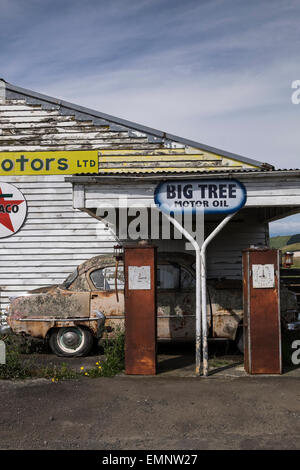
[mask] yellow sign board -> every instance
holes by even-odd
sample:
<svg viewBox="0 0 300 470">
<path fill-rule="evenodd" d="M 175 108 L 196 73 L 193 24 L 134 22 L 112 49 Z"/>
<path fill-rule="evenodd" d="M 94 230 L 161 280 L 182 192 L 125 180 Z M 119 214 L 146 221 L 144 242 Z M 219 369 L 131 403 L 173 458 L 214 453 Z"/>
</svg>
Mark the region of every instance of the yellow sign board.
<svg viewBox="0 0 300 470">
<path fill-rule="evenodd" d="M 0 176 L 7 175 L 48 175 L 90 173 L 98 173 L 98 151 L 54 151 L 32 152 L 0 152 Z"/>
</svg>

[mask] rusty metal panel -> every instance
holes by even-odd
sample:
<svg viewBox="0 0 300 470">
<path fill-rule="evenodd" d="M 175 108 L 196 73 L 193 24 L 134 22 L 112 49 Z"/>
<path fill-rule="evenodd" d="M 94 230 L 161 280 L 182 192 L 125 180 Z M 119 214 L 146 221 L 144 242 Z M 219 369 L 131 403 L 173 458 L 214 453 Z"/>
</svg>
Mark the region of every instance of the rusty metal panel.
<svg viewBox="0 0 300 470">
<path fill-rule="evenodd" d="M 51 289 L 50 287 L 47 292 L 34 293 L 16 298 L 10 303 L 9 314 L 12 319 L 29 318 L 33 319 L 44 318 L 74 318 L 89 317 L 89 312 L 90 292 L 77 292 L 65 290 L 54 285 Z"/>
<path fill-rule="evenodd" d="M 245 354 L 245 369 L 248 373 L 255 374 L 280 374 L 282 370 L 281 343 L 280 306 L 280 300 L 279 291 L 280 287 L 279 272 L 279 259 L 277 250 L 254 248 L 253 249 L 245 250 L 243 254 L 244 276 L 244 298 L 245 318 L 244 322 Z"/>
<path fill-rule="evenodd" d="M 127 374 L 140 375 L 151 375 L 156 374 L 156 340 L 157 336 L 156 317 L 156 248 L 148 245 L 143 246 L 139 246 L 124 247 L 125 285 L 125 368 Z"/>
</svg>

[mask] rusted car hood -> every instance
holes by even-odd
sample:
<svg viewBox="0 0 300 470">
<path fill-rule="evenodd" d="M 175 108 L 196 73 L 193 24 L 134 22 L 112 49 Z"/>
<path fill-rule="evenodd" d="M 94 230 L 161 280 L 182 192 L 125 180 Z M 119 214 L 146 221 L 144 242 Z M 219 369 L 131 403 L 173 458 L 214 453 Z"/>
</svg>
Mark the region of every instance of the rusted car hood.
<svg viewBox="0 0 300 470">
<path fill-rule="evenodd" d="M 12 320 L 31 318 L 33 319 L 50 318 L 77 318 L 89 316 L 89 304 L 90 296 L 89 292 L 74 292 L 66 290 L 54 285 L 35 290 L 24 296 L 17 297 L 11 301 L 8 312 L 8 323 Z"/>
</svg>

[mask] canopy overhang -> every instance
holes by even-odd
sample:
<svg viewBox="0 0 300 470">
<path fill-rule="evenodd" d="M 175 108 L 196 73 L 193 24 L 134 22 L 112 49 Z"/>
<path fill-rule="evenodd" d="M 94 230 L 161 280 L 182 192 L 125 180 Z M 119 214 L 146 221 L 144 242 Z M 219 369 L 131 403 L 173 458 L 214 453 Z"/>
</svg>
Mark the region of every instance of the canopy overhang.
<svg viewBox="0 0 300 470">
<path fill-rule="evenodd" d="M 64 179 L 73 184 L 73 205 L 75 209 L 85 210 L 89 211 L 96 207 L 114 206 L 118 207 L 119 202 L 122 197 L 134 200 L 141 198 L 144 207 L 150 207 L 154 202 L 154 192 L 158 182 L 171 180 L 208 179 L 237 179 L 241 181 L 247 190 L 247 199 L 244 209 L 256 208 L 260 221 L 270 222 L 300 212 L 300 170 L 243 170 L 245 171 L 200 172 L 196 174 L 152 174 L 136 175 L 117 174 L 109 175 L 75 175 Z"/>
</svg>

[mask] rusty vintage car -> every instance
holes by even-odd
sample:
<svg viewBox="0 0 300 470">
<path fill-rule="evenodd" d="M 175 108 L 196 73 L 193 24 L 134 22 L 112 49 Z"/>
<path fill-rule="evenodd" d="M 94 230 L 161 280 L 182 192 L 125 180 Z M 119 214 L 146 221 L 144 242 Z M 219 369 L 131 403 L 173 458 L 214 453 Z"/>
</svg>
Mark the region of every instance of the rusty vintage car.
<svg viewBox="0 0 300 470">
<path fill-rule="evenodd" d="M 8 324 L 15 333 L 22 333 L 35 337 L 48 339 L 52 351 L 59 356 L 81 356 L 89 354 L 94 338 L 108 337 L 118 326 L 123 326 L 125 318 L 124 309 L 124 279 L 123 266 L 120 261 L 116 273 L 116 259 L 112 256 L 99 255 L 83 263 L 61 284 L 33 290 L 22 296 L 12 299 L 8 311 Z M 157 340 L 190 341 L 195 340 L 195 272 L 194 267 L 195 259 L 192 255 L 180 253 L 159 253 L 157 272 Z M 235 340 L 240 350 L 243 350 L 241 325 L 243 315 L 242 282 L 238 280 L 208 280 L 208 291 L 209 332 L 211 337 Z"/>
</svg>

